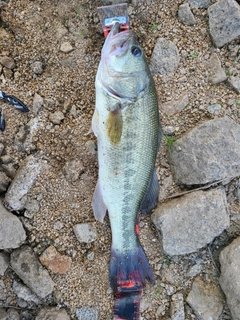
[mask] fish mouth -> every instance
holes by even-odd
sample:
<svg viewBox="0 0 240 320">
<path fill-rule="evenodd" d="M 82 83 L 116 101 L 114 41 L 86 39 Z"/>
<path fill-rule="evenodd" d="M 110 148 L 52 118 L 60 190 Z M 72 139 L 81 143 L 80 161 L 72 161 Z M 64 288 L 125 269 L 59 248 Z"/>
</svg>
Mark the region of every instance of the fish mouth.
<svg viewBox="0 0 240 320">
<path fill-rule="evenodd" d="M 112 28 L 105 42 L 102 52 L 106 59 L 109 55 L 119 55 L 127 50 L 129 43 L 135 36 L 134 32 L 132 30 L 120 31 L 120 25 L 117 21 L 112 27 Z"/>
</svg>

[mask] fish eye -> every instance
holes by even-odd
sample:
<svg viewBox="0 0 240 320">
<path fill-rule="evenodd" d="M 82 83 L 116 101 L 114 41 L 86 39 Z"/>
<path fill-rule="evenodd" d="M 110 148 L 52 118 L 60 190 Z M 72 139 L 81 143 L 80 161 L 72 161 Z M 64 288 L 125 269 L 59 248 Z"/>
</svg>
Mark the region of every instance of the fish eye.
<svg viewBox="0 0 240 320">
<path fill-rule="evenodd" d="M 135 46 L 131 48 L 131 53 L 136 57 L 140 57 L 142 53 L 141 49 L 139 47 L 135 47 Z"/>
</svg>

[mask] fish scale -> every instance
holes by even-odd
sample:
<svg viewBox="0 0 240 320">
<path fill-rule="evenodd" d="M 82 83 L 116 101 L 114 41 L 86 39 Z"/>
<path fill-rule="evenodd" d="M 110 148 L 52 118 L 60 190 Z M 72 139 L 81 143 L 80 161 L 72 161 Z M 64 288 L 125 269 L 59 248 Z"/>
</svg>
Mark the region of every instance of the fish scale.
<svg viewBox="0 0 240 320">
<path fill-rule="evenodd" d="M 102 183 L 103 192 L 105 195 L 105 203 L 108 209 L 113 236 L 113 243 L 116 247 L 120 246 L 125 251 L 130 249 L 130 236 L 135 239 L 135 233 L 132 232 L 135 227 L 136 214 L 139 209 L 140 203 L 145 192 L 154 167 L 156 155 L 156 148 L 152 148 L 153 142 L 157 145 L 158 123 L 155 108 L 153 108 L 152 117 L 150 117 L 151 96 L 154 100 L 153 94 L 149 97 L 145 97 L 130 106 L 122 111 L 124 119 L 121 142 L 117 146 L 113 146 L 107 137 L 106 130 L 104 126 L 108 116 L 107 112 L 102 114 L 99 118 L 101 137 L 98 145 L 100 160 L 99 178 Z M 123 245 L 124 239 L 129 241 L 128 245 Z M 105 104 L 103 97 L 100 97 L 100 103 Z M 148 111 L 148 118 L 143 116 Z M 132 197 L 127 201 L 126 196 Z M 135 214 L 128 214 L 133 211 Z M 125 187 L 129 184 L 129 189 Z"/>
</svg>

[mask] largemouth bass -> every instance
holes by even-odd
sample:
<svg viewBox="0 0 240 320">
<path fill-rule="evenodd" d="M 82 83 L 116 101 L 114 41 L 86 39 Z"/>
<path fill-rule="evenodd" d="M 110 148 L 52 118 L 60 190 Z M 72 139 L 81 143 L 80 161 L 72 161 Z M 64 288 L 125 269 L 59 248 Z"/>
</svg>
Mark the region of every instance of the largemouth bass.
<svg viewBox="0 0 240 320">
<path fill-rule="evenodd" d="M 110 219 L 112 234 L 112 242 L 110 266 L 110 279 L 116 298 L 114 319 L 139 319 L 139 310 L 138 296 L 147 279 L 150 282 L 154 282 L 154 276 L 148 261 L 139 241 L 138 234 L 138 212 L 148 213 L 156 206 L 159 192 L 158 181 L 154 167 L 160 138 L 159 116 L 156 89 L 146 59 L 133 31 L 118 32 L 118 23 L 115 23 L 102 48 L 101 60 L 97 72 L 95 85 L 96 89 L 96 105 L 92 121 L 92 127 L 98 142 L 99 178 L 94 193 L 92 202 L 95 218 L 102 222 L 107 210 Z"/>
</svg>

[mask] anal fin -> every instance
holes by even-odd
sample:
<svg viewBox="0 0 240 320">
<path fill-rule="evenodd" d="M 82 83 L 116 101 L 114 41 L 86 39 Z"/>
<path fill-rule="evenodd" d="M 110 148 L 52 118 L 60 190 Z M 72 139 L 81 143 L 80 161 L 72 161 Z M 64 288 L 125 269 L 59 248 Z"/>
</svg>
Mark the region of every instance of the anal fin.
<svg viewBox="0 0 240 320">
<path fill-rule="evenodd" d="M 157 179 L 156 169 L 154 169 L 153 174 L 148 187 L 147 191 L 144 196 L 141 203 L 140 208 L 141 213 L 143 214 L 147 214 L 151 212 L 156 206 L 158 202 L 159 188 L 158 177 Z"/>
<path fill-rule="evenodd" d="M 103 222 L 107 209 L 102 196 L 101 187 L 99 179 L 95 188 L 94 195 L 93 193 L 92 205 L 94 213 L 95 219 L 101 222 Z"/>
</svg>

